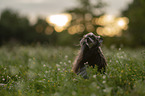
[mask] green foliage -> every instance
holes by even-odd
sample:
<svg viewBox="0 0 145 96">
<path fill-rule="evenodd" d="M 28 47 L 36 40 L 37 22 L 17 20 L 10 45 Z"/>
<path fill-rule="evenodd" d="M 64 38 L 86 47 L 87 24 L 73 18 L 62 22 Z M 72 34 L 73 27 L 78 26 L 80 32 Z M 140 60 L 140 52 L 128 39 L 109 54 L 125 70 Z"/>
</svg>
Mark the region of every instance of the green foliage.
<svg viewBox="0 0 145 96">
<path fill-rule="evenodd" d="M 145 26 L 144 28 L 145 22 L 145 18 L 144 20 L 145 16 L 145 9 L 144 11 L 145 7 L 145 1 L 143 0 L 134 0 L 132 4 L 130 4 L 127 10 L 123 11 L 123 16 L 127 16 L 129 19 L 129 25 L 128 34 L 124 34 L 128 37 L 126 38 L 129 39 L 133 42 L 132 45 L 138 45 L 136 46 L 141 45 L 145 45 Z"/>
<path fill-rule="evenodd" d="M 36 23 L 33 25 L 31 25 L 27 17 L 19 15 L 18 13 L 12 10 L 8 9 L 3 10 L 0 17 L 0 45 L 2 45 L 6 43 L 12 44 L 19 43 L 23 45 L 28 44 L 34 44 L 32 45 L 39 43 L 53 45 L 64 45 L 73 46 L 79 44 L 78 42 L 83 36 L 85 34 L 89 32 L 94 32 L 92 33 L 97 34 L 96 31 L 97 27 L 103 27 L 100 25 L 96 25 L 94 22 L 96 17 L 98 17 L 102 15 L 106 4 L 104 4 L 102 0 L 78 0 L 76 1 L 78 5 L 75 8 L 67 9 L 64 11 L 70 13 L 72 15 L 72 19 L 71 23 L 63 32 L 59 33 L 56 32 L 52 26 L 47 23 L 45 19 L 39 18 L 38 18 Z M 134 2 L 133 3 L 129 5 L 128 9 L 127 9 L 121 13 L 125 16 L 129 18 L 129 26 L 127 31 L 123 33 L 121 37 L 103 37 L 104 39 L 104 45 L 109 48 L 113 46 L 114 47 L 118 48 L 123 46 L 135 48 L 136 47 L 145 46 L 145 27 L 144 29 L 145 22 L 145 18 L 144 20 L 145 14 L 145 1 L 143 0 L 134 0 Z"/>
<path fill-rule="evenodd" d="M 89 77 L 90 78 L 86 80 L 74 74 L 71 70 L 72 64 L 76 55 L 77 55 L 78 49 L 74 49 L 69 47 L 59 47 L 37 46 L 33 47 L 29 46 L 17 46 L 9 48 L 8 46 L 2 46 L 0 49 L 0 94 L 6 96 L 34 96 L 38 95 L 45 96 L 102 96 L 145 96 L 144 90 L 145 84 L 145 64 L 144 49 L 138 49 L 134 50 L 126 49 L 115 49 L 109 50 L 104 47 L 103 51 L 108 63 L 107 69 L 105 74 L 101 74 L 96 72 L 97 68 L 94 69 L 89 66 L 87 70 Z"/>
<path fill-rule="evenodd" d="M 66 12 L 70 13 L 72 16 L 72 20 L 70 25 L 68 29 L 74 27 L 81 25 L 82 27 L 80 31 L 79 29 L 75 32 L 69 32 L 72 34 L 76 33 L 80 33 L 81 37 L 82 36 L 87 33 L 89 32 L 93 32 L 96 33 L 96 30 L 95 29 L 99 26 L 92 24 L 92 22 L 93 18 L 98 17 L 102 14 L 104 13 L 103 10 L 104 6 L 105 8 L 105 3 L 100 0 L 97 0 L 93 2 L 90 0 L 78 0 L 78 6 L 74 8 L 67 9 Z"/>
<path fill-rule="evenodd" d="M 8 9 L 4 10 L 1 14 L 0 23 L 0 44 L 4 44 L 5 42 L 8 43 L 6 42 L 11 42 L 13 43 L 18 42 L 22 44 L 29 44 L 38 42 L 43 43 L 45 42 L 49 44 L 53 44 L 57 40 L 57 36 L 56 32 L 54 32 L 51 34 L 47 35 L 45 31 L 47 27 L 51 27 L 44 19 L 38 18 L 37 22 L 35 23 L 37 24 L 31 25 L 30 23 L 28 19 L 29 18 L 27 18 L 23 16 L 21 16 L 17 13 L 12 10 Z M 53 27 L 52 30 L 54 30 Z"/>
</svg>

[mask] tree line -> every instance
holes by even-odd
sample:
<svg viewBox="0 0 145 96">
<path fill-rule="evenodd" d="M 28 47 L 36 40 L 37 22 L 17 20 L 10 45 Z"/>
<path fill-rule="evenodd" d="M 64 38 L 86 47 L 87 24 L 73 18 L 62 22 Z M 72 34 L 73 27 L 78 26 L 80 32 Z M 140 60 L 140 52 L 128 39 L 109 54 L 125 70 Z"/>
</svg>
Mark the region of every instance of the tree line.
<svg viewBox="0 0 145 96">
<path fill-rule="evenodd" d="M 103 7 L 107 5 L 100 1 L 102 0 L 97 0 L 96 4 L 90 2 L 90 0 L 78 0 L 79 5 L 75 8 L 73 8 L 65 10 L 65 12 L 69 13 L 72 15 L 72 19 L 71 23 L 68 27 L 67 29 L 62 32 L 59 33 L 55 31 L 54 27 L 49 24 L 45 19 L 39 18 L 38 18 L 36 23 L 32 25 L 29 21 L 27 17 L 23 16 L 21 16 L 16 12 L 12 10 L 8 9 L 3 10 L 3 11 L 0 16 L 0 45 L 6 44 L 6 43 L 10 42 L 24 44 L 30 44 L 43 43 L 51 45 L 69 45 L 73 46 L 79 44 L 79 40 L 81 39 L 83 35 L 90 31 L 94 32 L 94 28 L 101 27 L 98 25 L 92 25 L 90 20 L 86 18 L 86 14 L 87 15 L 91 17 L 99 17 L 103 15 L 104 14 L 103 10 Z M 145 22 L 145 18 L 144 20 L 145 14 L 145 9 L 144 11 L 145 1 L 143 0 L 134 0 L 132 4 L 129 5 L 128 9 L 122 11 L 122 16 L 124 16 L 128 17 L 130 22 L 128 27 L 129 27 L 127 31 L 123 32 L 122 36 L 120 37 L 110 37 L 104 36 L 104 45 L 108 47 L 112 46 L 110 45 L 114 45 L 117 47 L 123 46 L 132 47 L 145 46 L 145 26 L 144 28 Z M 71 35 L 68 33 L 68 29 L 78 24 L 83 25 L 85 28 L 80 33 Z M 89 26 L 88 28 L 88 24 L 90 24 Z"/>
</svg>

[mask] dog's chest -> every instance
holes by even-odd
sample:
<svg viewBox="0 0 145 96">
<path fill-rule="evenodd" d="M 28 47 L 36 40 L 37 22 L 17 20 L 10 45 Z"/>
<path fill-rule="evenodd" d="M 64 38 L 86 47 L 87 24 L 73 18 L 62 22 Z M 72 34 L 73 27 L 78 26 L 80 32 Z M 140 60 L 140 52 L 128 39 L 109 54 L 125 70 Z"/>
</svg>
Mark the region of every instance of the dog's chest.
<svg viewBox="0 0 145 96">
<path fill-rule="evenodd" d="M 92 53 L 88 59 L 89 60 L 87 60 L 89 65 L 94 67 L 96 65 L 100 65 L 101 61 L 101 55 L 103 55 L 99 52 L 102 52 L 98 49 L 96 49 L 92 51 Z"/>
</svg>

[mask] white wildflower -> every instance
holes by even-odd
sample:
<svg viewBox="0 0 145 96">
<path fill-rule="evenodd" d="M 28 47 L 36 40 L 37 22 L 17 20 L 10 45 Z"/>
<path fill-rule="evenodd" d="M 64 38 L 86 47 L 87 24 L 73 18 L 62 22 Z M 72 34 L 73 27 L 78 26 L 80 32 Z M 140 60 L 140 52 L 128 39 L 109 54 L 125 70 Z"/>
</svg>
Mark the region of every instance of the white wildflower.
<svg viewBox="0 0 145 96">
<path fill-rule="evenodd" d="M 73 90 L 72 95 L 76 96 L 77 93 L 74 91 Z"/>
<path fill-rule="evenodd" d="M 71 63 L 71 60 L 68 60 L 68 63 Z"/>
<path fill-rule="evenodd" d="M 45 63 L 43 66 L 44 67 L 46 67 Z"/>
<path fill-rule="evenodd" d="M 96 78 L 97 75 L 93 75 L 93 78 Z"/>
<path fill-rule="evenodd" d="M 104 79 L 107 77 L 104 75 L 103 78 Z"/>
<path fill-rule="evenodd" d="M 96 94 L 94 93 L 92 93 L 91 96 L 96 96 Z"/>
<path fill-rule="evenodd" d="M 103 84 L 107 82 L 105 81 L 102 82 Z"/>
<path fill-rule="evenodd" d="M 66 60 L 68 57 L 66 54 L 65 56 Z"/>
</svg>

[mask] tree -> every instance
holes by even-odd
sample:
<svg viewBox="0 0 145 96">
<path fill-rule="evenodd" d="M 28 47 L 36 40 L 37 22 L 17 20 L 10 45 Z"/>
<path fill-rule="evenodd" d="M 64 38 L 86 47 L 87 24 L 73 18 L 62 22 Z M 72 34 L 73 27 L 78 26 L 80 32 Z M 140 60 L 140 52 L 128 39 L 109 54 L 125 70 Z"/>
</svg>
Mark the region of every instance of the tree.
<svg viewBox="0 0 145 96">
<path fill-rule="evenodd" d="M 128 9 L 127 9 L 121 13 L 123 14 L 121 15 L 128 17 L 129 19 L 129 25 L 128 25 L 129 27 L 127 31 L 128 33 L 128 38 L 131 38 L 132 43 L 133 47 L 135 44 L 136 46 L 143 45 L 145 46 L 145 18 L 144 20 L 145 16 L 145 0 L 134 0 L 132 4 L 129 5 Z"/>
<path fill-rule="evenodd" d="M 71 34 L 79 33 L 86 34 L 88 32 L 92 32 L 90 31 L 94 32 L 95 30 L 95 28 L 96 26 L 92 24 L 93 18 L 94 17 L 98 16 L 102 14 L 103 14 L 103 9 L 105 5 L 101 0 L 97 0 L 94 2 L 91 0 L 78 0 L 78 6 L 75 8 L 66 10 L 66 12 L 71 13 L 72 17 L 71 25 L 69 26 L 68 31 Z"/>
<path fill-rule="evenodd" d="M 57 34 L 58 33 L 54 32 L 54 28 L 45 21 L 47 20 L 40 18 L 38 18 L 36 23 L 33 27 L 36 33 L 35 32 L 35 37 L 36 41 L 42 42 L 40 43 L 46 42 L 50 44 L 53 44 L 57 42 Z M 34 36 L 30 37 L 33 38 L 33 37 Z"/>
<path fill-rule="evenodd" d="M 67 29 L 67 31 L 66 30 L 64 31 L 69 33 L 62 34 L 64 35 L 66 34 L 65 38 L 66 37 L 69 38 L 70 42 L 69 44 L 74 45 L 78 45 L 78 41 L 83 37 L 83 35 L 89 32 L 94 32 L 96 35 L 96 28 L 98 25 L 92 23 L 94 22 L 96 17 L 98 17 L 102 14 L 104 9 L 103 9 L 105 5 L 106 4 L 101 1 L 103 0 L 76 0 L 76 3 L 77 1 L 76 7 L 69 9 L 68 9 L 64 12 L 70 13 L 72 15 L 72 19 L 70 24 Z M 67 44 L 68 42 L 65 41 Z M 75 42 L 76 44 L 73 43 Z M 62 41 L 64 42 L 64 40 Z"/>
<path fill-rule="evenodd" d="M 1 27 L 0 30 L 0 35 L 1 33 L 0 38 L 1 38 L 0 40 L 7 41 L 16 39 L 19 40 L 24 40 L 25 37 L 24 36 L 29 29 L 30 28 L 29 21 L 26 17 L 20 17 L 18 14 L 18 13 L 11 11 L 13 10 L 7 9 L 5 10 L 1 13 L 0 26 Z"/>
<path fill-rule="evenodd" d="M 53 44 L 56 43 L 57 37 L 57 36 L 56 32 L 52 32 L 54 31 L 53 27 L 49 25 L 46 21 L 46 20 L 39 18 L 38 17 L 37 21 L 35 25 L 30 25 L 30 23 L 28 19 L 29 18 L 27 18 L 23 16 L 21 16 L 17 13 L 12 10 L 8 9 L 4 10 L 1 14 L 0 19 L 0 44 L 2 44 L 4 42 L 9 42 L 9 41 L 14 43 L 17 42 L 22 43 L 20 44 L 28 43 L 26 44 L 30 43 L 28 44 L 39 42 L 43 43 L 45 42 L 51 44 L 49 43 Z"/>
</svg>

